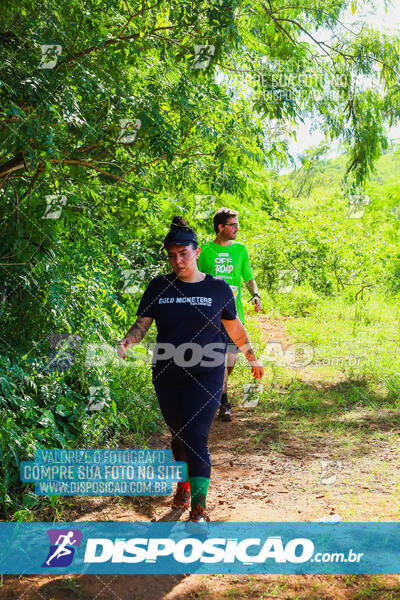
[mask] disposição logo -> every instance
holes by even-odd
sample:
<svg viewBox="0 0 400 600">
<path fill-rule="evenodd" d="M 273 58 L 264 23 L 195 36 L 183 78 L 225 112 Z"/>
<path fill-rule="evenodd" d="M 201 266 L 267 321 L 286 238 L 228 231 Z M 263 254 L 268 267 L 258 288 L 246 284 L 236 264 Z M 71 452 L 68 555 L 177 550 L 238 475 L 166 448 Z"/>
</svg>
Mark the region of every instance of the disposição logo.
<svg viewBox="0 0 400 600">
<path fill-rule="evenodd" d="M 75 548 L 80 546 L 82 538 L 82 533 L 80 530 L 70 529 L 52 529 L 47 531 L 50 543 L 50 548 L 46 559 L 42 566 L 43 567 L 66 567 L 71 564 L 75 553 Z"/>
</svg>

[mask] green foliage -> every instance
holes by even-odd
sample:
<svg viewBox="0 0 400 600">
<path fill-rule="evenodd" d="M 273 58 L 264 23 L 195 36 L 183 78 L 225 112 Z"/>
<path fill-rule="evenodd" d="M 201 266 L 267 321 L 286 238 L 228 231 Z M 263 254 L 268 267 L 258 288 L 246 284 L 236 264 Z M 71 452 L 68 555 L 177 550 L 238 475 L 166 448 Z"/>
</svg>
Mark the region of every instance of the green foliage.
<svg viewBox="0 0 400 600">
<path fill-rule="evenodd" d="M 312 174 L 308 174 L 309 164 L 301 166 L 298 170 L 282 177 L 278 183 L 270 180 L 269 187 L 280 187 L 280 193 L 285 199 L 285 203 L 279 213 L 279 219 L 269 218 L 256 233 L 257 225 L 246 239 L 251 251 L 257 279 L 269 292 L 269 306 L 277 305 L 285 315 L 297 313 L 295 297 L 302 289 L 306 297 L 314 294 L 333 297 L 342 296 L 351 303 L 371 293 L 395 294 L 399 291 L 400 271 L 399 267 L 398 240 L 400 221 L 400 199 L 398 181 L 397 163 L 392 154 L 386 154 L 377 162 L 377 172 L 364 188 L 348 181 L 343 185 L 346 160 L 345 155 L 331 161 L 321 160 L 313 164 Z M 294 273 L 292 290 L 281 291 L 280 270 Z M 298 194 L 305 177 L 309 177 L 302 193 Z"/>
<path fill-rule="evenodd" d="M 320 190 L 315 174 L 324 182 L 324 147 L 307 154 L 302 162 L 306 183 L 280 182 L 269 168 L 290 163 L 287 138 L 274 134 L 274 121 L 294 124 L 312 115 L 326 134 L 327 140 L 340 139 L 348 149 L 347 168 L 358 185 L 363 185 L 386 146 L 385 123 L 398 121 L 397 73 L 399 61 L 398 40 L 365 28 L 356 36 L 342 30 L 339 17 L 349 4 L 347 0 L 301 2 L 296 0 L 283 7 L 273 2 L 250 4 L 241 0 L 215 0 L 144 3 L 135 0 L 43 1 L 39 7 L 33 0 L 3 1 L 0 31 L 0 318 L 2 323 L 0 373 L 0 499 L 5 513 L 17 509 L 17 518 L 30 518 L 31 495 L 19 485 L 18 464 L 40 447 L 112 444 L 129 432 L 140 444 L 159 422 L 148 370 L 88 366 L 84 358 L 90 344 L 115 344 L 132 323 L 139 298 L 148 280 L 168 266 L 157 254 L 172 214 L 184 212 L 204 240 L 213 235 L 211 220 L 199 212 L 196 195 L 214 196 L 208 215 L 223 204 L 239 209 L 244 231 L 242 239 L 251 249 L 257 280 L 286 311 L 305 314 L 318 304 L 318 298 L 344 293 L 350 301 L 372 285 L 385 285 L 396 291 L 400 271 L 394 249 L 398 227 L 392 214 L 385 221 L 383 235 L 374 230 L 374 203 L 378 206 L 379 186 L 368 192 L 372 200 L 360 222 L 350 224 L 336 218 L 347 210 L 345 194 L 339 185 Z M 49 371 L 49 334 L 79 335 L 83 344 L 72 368 L 61 372 Z M 296 269 L 297 279 L 292 297 L 278 291 L 279 270 Z M 106 403 L 101 410 L 88 413 L 90 387 L 101 388 Z M 319 29 L 332 28 L 337 36 L 329 45 L 315 41 Z M 387 196 L 390 209 L 399 201 L 393 181 Z M 43 45 L 54 47 L 43 59 Z M 126 293 L 127 273 L 133 292 Z M 302 202 L 313 191 L 312 203 Z M 206 46 L 199 55 L 195 46 Z"/>
</svg>

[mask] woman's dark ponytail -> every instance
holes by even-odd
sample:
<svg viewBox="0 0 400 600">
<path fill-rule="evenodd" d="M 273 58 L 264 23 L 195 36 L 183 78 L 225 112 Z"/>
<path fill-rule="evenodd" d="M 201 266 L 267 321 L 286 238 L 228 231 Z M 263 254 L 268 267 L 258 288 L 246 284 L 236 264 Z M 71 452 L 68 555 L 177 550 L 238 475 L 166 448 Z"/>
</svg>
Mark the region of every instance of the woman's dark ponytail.
<svg viewBox="0 0 400 600">
<path fill-rule="evenodd" d="M 176 227 L 188 227 L 187 222 L 182 216 L 174 216 L 171 223 L 170 229 L 171 229 L 175 226 Z"/>
</svg>

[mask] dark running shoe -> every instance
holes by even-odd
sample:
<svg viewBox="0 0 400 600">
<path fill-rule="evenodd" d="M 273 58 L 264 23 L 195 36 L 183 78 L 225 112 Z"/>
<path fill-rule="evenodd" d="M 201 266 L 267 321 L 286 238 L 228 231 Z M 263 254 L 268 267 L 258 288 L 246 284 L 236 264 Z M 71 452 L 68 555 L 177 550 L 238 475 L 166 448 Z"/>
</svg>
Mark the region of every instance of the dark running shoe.
<svg viewBox="0 0 400 600">
<path fill-rule="evenodd" d="M 220 405 L 219 414 L 218 412 L 218 417 L 220 420 L 228 422 L 228 421 L 232 421 L 231 409 L 231 405 L 228 401 L 228 403 Z"/>
<path fill-rule="evenodd" d="M 196 504 L 194 508 L 190 511 L 188 521 L 195 523 L 203 523 L 210 522 L 210 518 L 207 513 L 204 509 L 200 504 Z"/>
<path fill-rule="evenodd" d="M 177 489 L 172 502 L 172 507 L 178 509 L 185 509 L 190 508 L 191 499 L 191 495 L 189 491 L 186 486 L 182 485 L 182 482 L 178 482 Z"/>
</svg>

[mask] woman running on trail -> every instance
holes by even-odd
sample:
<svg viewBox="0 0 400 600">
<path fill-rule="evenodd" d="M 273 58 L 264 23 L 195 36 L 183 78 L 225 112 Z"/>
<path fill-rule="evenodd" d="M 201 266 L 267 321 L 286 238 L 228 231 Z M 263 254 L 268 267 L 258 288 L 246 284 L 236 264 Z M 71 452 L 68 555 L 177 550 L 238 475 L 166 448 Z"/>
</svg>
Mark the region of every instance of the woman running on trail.
<svg viewBox="0 0 400 600">
<path fill-rule="evenodd" d="M 190 508 L 189 521 L 202 522 L 211 520 L 205 510 L 211 467 L 211 461 L 207 443 L 210 428 L 219 405 L 224 381 L 226 343 L 221 333 L 221 322 L 231 338 L 245 355 L 251 366 L 253 376 L 260 379 L 263 375 L 263 367 L 257 359 L 249 342 L 245 328 L 237 316 L 235 301 L 231 288 L 225 281 L 199 271 L 196 263 L 200 252 L 196 235 L 182 217 L 174 217 L 169 231 L 165 238 L 163 246 L 167 251 L 172 273 L 157 276 L 150 281 L 141 299 L 134 324 L 118 344 L 118 355 L 123 358 L 127 349 L 143 340 L 154 319 L 158 330 L 157 343 L 153 353 L 152 380 L 163 417 L 172 434 L 171 447 L 175 461 L 187 462 L 187 481 L 178 483 L 172 506 L 176 508 Z"/>
</svg>

